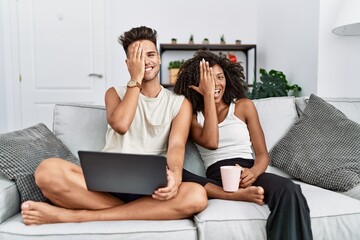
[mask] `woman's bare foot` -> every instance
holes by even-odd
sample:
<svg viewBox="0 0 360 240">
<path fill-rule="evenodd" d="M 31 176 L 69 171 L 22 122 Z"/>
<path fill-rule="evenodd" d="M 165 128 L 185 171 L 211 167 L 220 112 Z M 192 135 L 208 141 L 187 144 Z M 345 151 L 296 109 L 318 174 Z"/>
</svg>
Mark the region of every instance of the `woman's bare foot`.
<svg viewBox="0 0 360 240">
<path fill-rule="evenodd" d="M 232 192 L 232 196 L 233 200 L 244 201 L 253 202 L 260 205 L 264 205 L 264 190 L 262 187 L 258 186 L 252 186 L 245 188 L 241 188 L 237 191 L 233 193 Z"/>
<path fill-rule="evenodd" d="M 44 202 L 25 201 L 21 206 L 21 212 L 24 224 L 29 225 L 37 225 L 51 223 L 70 222 L 74 222 L 74 220 L 70 210 L 63 208 L 57 207 Z"/>
</svg>

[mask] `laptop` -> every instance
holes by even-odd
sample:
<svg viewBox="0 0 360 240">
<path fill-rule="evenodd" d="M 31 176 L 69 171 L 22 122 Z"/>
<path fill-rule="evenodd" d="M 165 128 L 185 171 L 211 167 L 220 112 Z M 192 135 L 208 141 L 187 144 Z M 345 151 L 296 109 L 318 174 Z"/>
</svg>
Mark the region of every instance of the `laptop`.
<svg viewBox="0 0 360 240">
<path fill-rule="evenodd" d="M 152 195 L 156 189 L 167 186 L 166 163 L 166 157 L 162 156 L 154 155 L 124 154 L 120 153 L 87 151 L 78 151 L 80 162 L 83 172 L 88 190 L 93 191 L 123 193 L 148 195 Z"/>
</svg>

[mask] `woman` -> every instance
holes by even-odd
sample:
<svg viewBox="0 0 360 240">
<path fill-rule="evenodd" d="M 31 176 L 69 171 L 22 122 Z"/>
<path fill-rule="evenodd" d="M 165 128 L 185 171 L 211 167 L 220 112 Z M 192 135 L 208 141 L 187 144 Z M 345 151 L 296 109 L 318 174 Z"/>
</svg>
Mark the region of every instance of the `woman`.
<svg viewBox="0 0 360 240">
<path fill-rule="evenodd" d="M 270 173 L 265 173 L 269 160 L 265 140 L 256 109 L 252 101 L 246 98 L 246 84 L 244 80 L 243 68 L 240 64 L 231 62 L 223 56 L 219 56 L 207 51 L 198 51 L 193 58 L 187 60 L 181 68 L 174 90 L 178 94 L 183 94 L 191 101 L 194 114 L 192 120 L 190 134 L 198 149 L 206 167 L 206 179 L 192 174 L 191 179 L 201 184 L 205 187 L 209 198 L 216 198 L 232 200 L 241 200 L 254 202 L 260 205 L 267 204 L 271 212 L 267 220 L 266 229 L 268 239 L 312 239 L 311 225 L 308 206 L 299 186 L 295 184 L 290 180 Z M 220 166 L 238 164 L 243 168 L 239 190 L 233 193 L 223 191 L 221 184 Z M 191 174 L 185 171 L 186 176 Z"/>
</svg>

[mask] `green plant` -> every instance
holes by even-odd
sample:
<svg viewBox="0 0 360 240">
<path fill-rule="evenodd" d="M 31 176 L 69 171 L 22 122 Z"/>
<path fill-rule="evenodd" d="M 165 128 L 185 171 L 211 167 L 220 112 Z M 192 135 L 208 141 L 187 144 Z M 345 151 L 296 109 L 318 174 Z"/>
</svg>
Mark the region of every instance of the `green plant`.
<svg viewBox="0 0 360 240">
<path fill-rule="evenodd" d="M 220 41 L 221 43 L 225 43 L 225 39 L 224 35 L 221 35 L 220 37 Z"/>
<path fill-rule="evenodd" d="M 264 69 L 260 69 L 260 82 L 256 82 L 255 78 L 252 88 L 252 91 L 248 93 L 248 97 L 252 99 L 257 99 L 271 97 L 275 97 L 288 96 L 288 92 L 291 90 L 295 92 L 301 91 L 301 87 L 297 84 L 289 85 L 289 84 L 284 73 L 280 71 L 274 70 L 270 70 L 269 73 Z"/>
<path fill-rule="evenodd" d="M 184 62 L 184 60 L 173 60 L 175 61 L 170 61 L 168 67 L 168 69 L 173 69 L 180 68 Z"/>
<path fill-rule="evenodd" d="M 193 43 L 194 41 L 194 39 L 193 34 L 191 34 L 189 39 L 189 43 Z"/>
</svg>

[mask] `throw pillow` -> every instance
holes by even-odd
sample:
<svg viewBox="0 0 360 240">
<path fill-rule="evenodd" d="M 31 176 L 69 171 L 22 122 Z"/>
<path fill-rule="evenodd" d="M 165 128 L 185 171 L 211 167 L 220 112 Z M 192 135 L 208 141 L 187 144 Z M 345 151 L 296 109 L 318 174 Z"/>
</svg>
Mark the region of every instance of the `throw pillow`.
<svg viewBox="0 0 360 240">
<path fill-rule="evenodd" d="M 350 120 L 339 110 L 319 97 L 311 95 L 308 103 L 302 115 L 289 131 L 277 144 L 270 152 L 270 164 L 283 170 L 289 174 L 308 183 L 332 190 L 339 191 L 346 191 L 357 185 L 360 181 L 360 124 Z"/>
<path fill-rule="evenodd" d="M 35 183 L 34 172 L 42 160 L 53 157 L 65 159 L 70 161 L 79 165 L 79 161 L 66 147 L 44 124 L 41 123 L 34 126 L 21 130 L 3 134 L 0 134 L 0 168 L 4 175 L 15 182 L 20 194 L 22 202 L 29 200 L 38 201 L 47 201 Z"/>
</svg>

